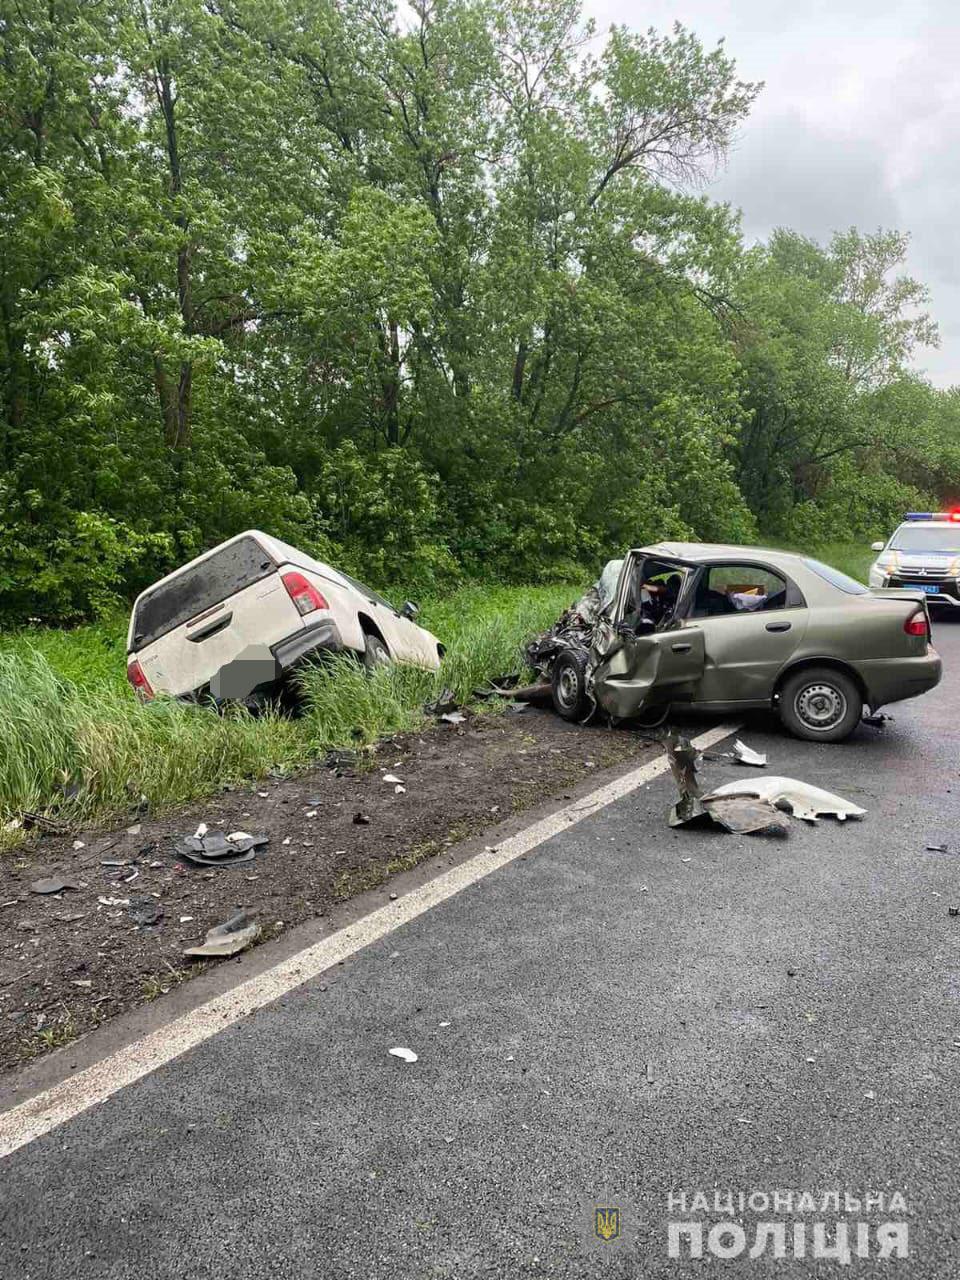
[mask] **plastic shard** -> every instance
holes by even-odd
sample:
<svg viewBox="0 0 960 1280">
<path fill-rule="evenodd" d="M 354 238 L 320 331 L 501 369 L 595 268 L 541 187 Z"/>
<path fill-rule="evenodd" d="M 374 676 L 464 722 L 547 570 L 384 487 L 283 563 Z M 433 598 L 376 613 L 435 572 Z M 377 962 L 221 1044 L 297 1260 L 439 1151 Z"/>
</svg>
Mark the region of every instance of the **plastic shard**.
<svg viewBox="0 0 960 1280">
<path fill-rule="evenodd" d="M 415 1052 L 408 1048 L 402 1047 L 389 1048 L 389 1054 L 399 1058 L 408 1063 L 414 1063 L 418 1061 L 418 1056 Z"/>
<path fill-rule="evenodd" d="M 734 757 L 738 763 L 756 767 L 767 767 L 767 756 L 753 750 L 740 740 L 735 740 L 733 751 Z"/>
<path fill-rule="evenodd" d="M 662 741 L 679 794 L 679 798 L 670 811 L 669 822 L 671 826 L 685 825 L 703 820 L 708 816 L 701 802 L 701 791 L 697 775 L 700 755 L 687 738 L 678 734 L 670 733 Z"/>
<path fill-rule="evenodd" d="M 203 943 L 186 949 L 183 954 L 189 957 L 216 957 L 231 956 L 243 950 L 255 941 L 260 931 L 259 925 L 250 919 L 246 912 L 240 911 L 226 921 L 209 929 Z"/>
<path fill-rule="evenodd" d="M 843 822 L 848 817 L 861 817 L 867 812 L 863 808 L 837 795 L 820 788 L 795 779 L 780 777 L 767 777 L 749 781 L 735 781 L 722 785 L 703 798 L 703 804 L 709 808 L 709 802 L 715 798 L 740 796 L 766 801 L 780 809 L 788 810 L 796 817 L 811 822 L 816 822 L 820 816 L 832 816 Z"/>
<path fill-rule="evenodd" d="M 788 828 L 786 815 L 768 801 L 746 796 L 703 798 L 703 807 L 712 819 L 727 831 L 738 834 L 748 834 L 765 832 L 786 835 Z"/>
</svg>

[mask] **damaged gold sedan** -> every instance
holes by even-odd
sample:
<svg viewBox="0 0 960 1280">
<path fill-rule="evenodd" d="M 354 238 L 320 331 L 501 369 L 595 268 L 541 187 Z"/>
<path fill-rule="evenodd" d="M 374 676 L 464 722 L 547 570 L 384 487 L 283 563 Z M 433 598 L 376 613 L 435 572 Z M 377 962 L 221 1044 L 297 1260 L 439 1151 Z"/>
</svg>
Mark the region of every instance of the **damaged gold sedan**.
<svg viewBox="0 0 960 1280">
<path fill-rule="evenodd" d="M 913 591 L 871 588 L 808 556 L 752 547 L 666 542 L 629 551 L 622 560 L 609 562 L 597 583 L 553 627 L 528 645 L 527 660 L 549 682 L 555 708 L 562 717 L 583 722 L 599 708 L 615 720 L 642 717 L 646 723 L 659 723 L 674 705 L 724 713 L 767 708 L 777 711 L 785 727 L 797 737 L 824 742 L 840 741 L 852 734 L 864 712 L 932 690 L 941 679 L 941 661 L 930 642 L 930 622 L 924 595 Z"/>
</svg>

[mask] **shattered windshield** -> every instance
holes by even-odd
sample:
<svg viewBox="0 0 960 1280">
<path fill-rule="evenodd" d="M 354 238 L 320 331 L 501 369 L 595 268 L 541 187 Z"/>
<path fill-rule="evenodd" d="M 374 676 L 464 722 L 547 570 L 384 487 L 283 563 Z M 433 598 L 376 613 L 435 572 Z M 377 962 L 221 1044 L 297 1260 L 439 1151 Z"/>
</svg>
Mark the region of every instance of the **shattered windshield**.
<svg viewBox="0 0 960 1280">
<path fill-rule="evenodd" d="M 911 524 L 901 525 L 894 535 L 889 545 L 889 549 L 920 553 L 933 552 L 960 554 L 960 523 L 956 526 Z"/>
</svg>

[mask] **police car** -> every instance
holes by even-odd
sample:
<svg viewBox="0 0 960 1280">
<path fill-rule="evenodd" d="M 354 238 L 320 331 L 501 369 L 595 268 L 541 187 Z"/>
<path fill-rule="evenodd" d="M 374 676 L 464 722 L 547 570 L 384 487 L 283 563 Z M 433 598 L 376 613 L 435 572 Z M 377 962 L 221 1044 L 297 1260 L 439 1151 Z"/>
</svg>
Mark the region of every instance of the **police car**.
<svg viewBox="0 0 960 1280">
<path fill-rule="evenodd" d="M 880 553 L 869 571 L 870 587 L 905 588 L 922 591 L 931 605 L 960 607 L 960 509 L 947 512 L 909 512 L 886 544 L 879 541 L 872 544 L 872 550 Z"/>
</svg>

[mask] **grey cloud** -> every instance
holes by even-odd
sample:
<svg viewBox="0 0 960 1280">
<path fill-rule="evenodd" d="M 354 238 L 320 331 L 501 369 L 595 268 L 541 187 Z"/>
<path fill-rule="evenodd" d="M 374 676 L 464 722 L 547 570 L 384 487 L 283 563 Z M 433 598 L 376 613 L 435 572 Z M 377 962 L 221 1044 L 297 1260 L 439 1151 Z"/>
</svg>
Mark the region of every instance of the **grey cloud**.
<svg viewBox="0 0 960 1280">
<path fill-rule="evenodd" d="M 918 362 L 940 386 L 960 383 L 960 97 L 960 7 L 955 0 L 810 0 L 799 6 L 792 0 L 648 0 L 640 12 L 627 0 L 584 0 L 601 29 L 613 22 L 667 30 L 676 18 L 711 45 L 722 35 L 744 78 L 765 80 L 765 89 L 711 194 L 741 207 L 747 239 L 762 237 L 781 224 L 824 241 L 835 229 L 890 227 L 911 233 L 908 270 L 930 287 L 932 312 L 942 328 L 942 349 L 921 353 Z"/>
<path fill-rule="evenodd" d="M 882 155 L 854 139 L 832 136 L 793 113 L 775 117 L 752 127 L 748 123 L 723 175 L 714 185 L 713 194 L 742 208 L 745 233 L 748 238 L 766 237 L 775 226 L 786 226 L 823 242 L 835 231 L 854 225 L 867 229 L 897 224 L 897 204 L 885 188 Z"/>
</svg>

